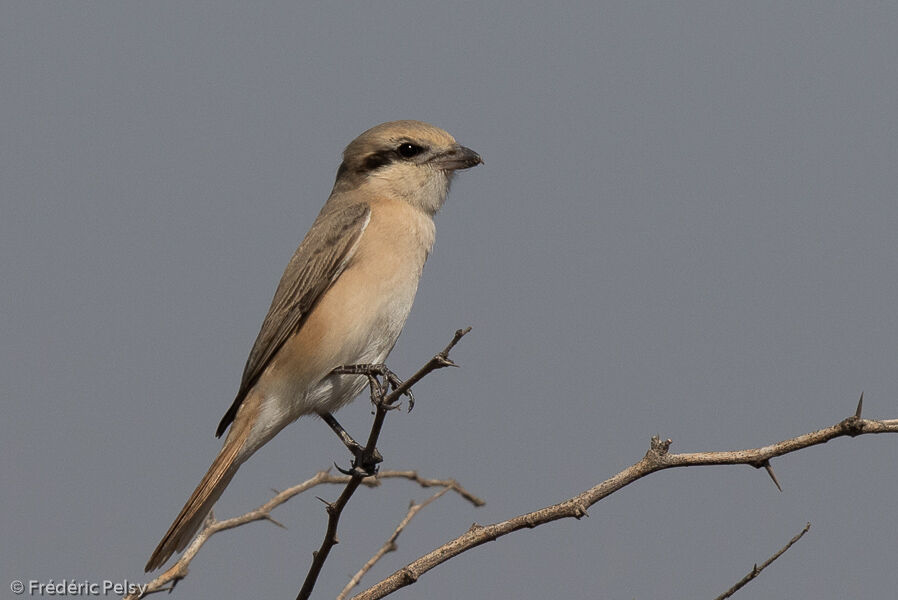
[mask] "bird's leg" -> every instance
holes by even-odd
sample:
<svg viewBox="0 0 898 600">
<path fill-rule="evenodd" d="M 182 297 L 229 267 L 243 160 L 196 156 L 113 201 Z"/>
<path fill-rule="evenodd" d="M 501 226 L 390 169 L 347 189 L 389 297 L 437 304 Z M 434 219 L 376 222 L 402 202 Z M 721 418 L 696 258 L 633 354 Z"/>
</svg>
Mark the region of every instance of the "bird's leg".
<svg viewBox="0 0 898 600">
<path fill-rule="evenodd" d="M 330 374 L 343 375 L 364 375 L 368 379 L 371 401 L 379 410 L 386 411 L 400 408 L 400 403 L 393 401 L 388 403 L 387 399 L 391 388 L 395 390 L 400 388 L 403 384 L 402 380 L 383 364 L 367 364 L 343 365 L 332 370 Z M 384 460 L 378 449 L 374 448 L 370 456 L 366 456 L 365 447 L 355 441 L 336 420 L 331 413 L 321 413 L 322 419 L 330 426 L 353 455 L 354 459 L 350 470 L 337 469 L 346 474 L 374 475 L 377 471 L 377 465 Z M 409 399 L 409 411 L 414 404 L 414 397 L 409 389 L 403 392 Z M 379 381 L 378 376 L 382 378 L 384 382 Z"/>
<path fill-rule="evenodd" d="M 398 404 L 386 405 L 384 401 L 391 387 L 394 391 L 403 385 L 403 381 L 384 364 L 379 363 L 346 365 L 333 369 L 333 374 L 349 374 L 364 375 L 368 377 L 371 388 L 371 395 L 372 403 L 389 410 L 399 408 Z M 409 398 L 409 412 L 414 407 L 415 399 L 410 388 L 402 393 Z M 384 381 L 382 386 L 376 376 L 382 377 Z"/>
<path fill-rule="evenodd" d="M 330 412 L 320 413 L 321 418 L 326 422 L 337 435 L 354 457 L 351 470 L 345 470 L 337 467 L 338 471 L 351 476 L 354 470 L 359 470 L 366 475 L 374 475 L 377 471 L 377 465 L 384 460 L 379 451 L 375 448 L 370 458 L 365 461 L 364 452 L 365 448 L 354 440 L 351 436 L 340 424 Z"/>
<path fill-rule="evenodd" d="M 341 440 L 350 452 L 357 458 L 359 457 L 364 448 L 354 440 L 351 436 L 340 424 L 331 413 L 325 412 L 320 414 L 321 418 L 325 421 Z"/>
</svg>

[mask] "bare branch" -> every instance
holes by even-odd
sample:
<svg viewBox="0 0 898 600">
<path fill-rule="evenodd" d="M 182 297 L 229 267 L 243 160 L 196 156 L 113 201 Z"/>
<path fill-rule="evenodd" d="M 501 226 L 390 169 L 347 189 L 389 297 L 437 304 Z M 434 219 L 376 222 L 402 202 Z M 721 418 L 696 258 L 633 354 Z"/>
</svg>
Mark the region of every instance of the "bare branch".
<svg viewBox="0 0 898 600">
<path fill-rule="evenodd" d="M 342 475 L 334 475 L 327 471 L 321 471 L 311 478 L 279 493 L 257 508 L 237 517 L 217 522 L 211 512 L 200 531 L 174 564 L 164 572 L 148 583 L 143 595 L 133 594 L 125 597 L 125 600 L 135 600 L 157 591 L 170 591 L 179 581 L 187 576 L 189 565 L 200 549 L 210 537 L 219 532 L 237 527 L 254 521 L 265 520 L 274 521 L 269 514 L 271 510 L 310 488 L 323 484 L 340 484 L 348 482 L 350 477 Z M 379 485 L 372 477 L 369 486 Z M 170 583 L 172 588 L 163 588 Z"/>
<path fill-rule="evenodd" d="M 180 580 L 187 576 L 191 562 L 199 550 L 213 534 L 255 521 L 266 520 L 282 528 L 286 528 L 271 516 L 271 510 L 287 501 L 296 495 L 320 484 L 344 484 L 347 486 L 335 504 L 325 502 L 329 515 L 327 533 L 320 549 L 314 553 L 313 564 L 298 598 L 307 598 L 331 547 L 337 543 L 336 528 L 340 512 L 359 485 L 374 487 L 380 485 L 380 480 L 388 478 L 402 478 L 414 481 L 422 487 L 440 486 L 444 488 L 439 495 L 452 490 L 476 506 L 484 505 L 483 500 L 469 493 L 453 479 L 443 480 L 421 478 L 416 471 L 384 471 L 374 477 L 355 469 L 351 474 L 333 475 L 329 471 L 322 471 L 306 481 L 281 492 L 259 507 L 242 515 L 222 521 L 216 521 L 211 511 L 199 532 L 174 564 L 164 572 L 148 583 L 142 593 L 125 596 L 123 600 L 138 600 L 148 595 L 162 591 L 171 592 Z M 361 455 L 361 464 L 374 464 L 371 460 L 376 453 L 376 444 L 386 413 L 397 406 L 396 402 L 403 395 L 407 395 L 412 406 L 411 386 L 435 370 L 449 366 L 458 366 L 447 357 L 450 351 L 471 328 L 457 330 L 449 344 L 432 358 L 405 382 L 401 383 L 381 365 L 385 378 L 383 387 L 373 374 L 369 373 L 372 398 L 377 410 L 368 441 Z M 392 384 L 394 388 L 392 393 L 386 394 Z"/>
<path fill-rule="evenodd" d="M 438 353 L 416 372 L 384 399 L 384 404 L 393 404 L 400 396 L 404 394 L 416 383 L 431 372 L 438 369 L 451 366 L 455 367 L 459 366 L 447 357 L 449 353 L 465 335 L 471 331 L 472 327 L 456 330 L 452 339 L 443 350 Z"/>
<path fill-rule="evenodd" d="M 465 499 L 477 507 L 485 505 L 485 501 L 467 491 L 454 479 L 435 479 L 421 478 L 415 470 L 408 470 L 406 471 L 383 471 L 378 474 L 377 479 L 400 478 L 407 479 L 416 482 L 423 488 L 434 487 L 442 487 L 452 489 Z"/>
<path fill-rule="evenodd" d="M 414 517 L 420 510 L 446 493 L 452 488 L 447 486 L 432 495 L 426 500 L 417 504 L 412 501 L 405 516 L 384 544 L 378 550 L 359 570 L 350 580 L 339 594 L 336 600 L 345 600 L 351 590 L 356 587 L 367 572 L 384 556 L 388 553 L 397 550 L 396 541 L 401 533 Z"/>
<path fill-rule="evenodd" d="M 852 416 L 833 426 L 760 448 L 730 451 L 669 454 L 670 440 L 652 439 L 651 447 L 642 460 L 605 481 L 563 502 L 501 522 L 486 526 L 474 524 L 467 532 L 414 561 L 368 589 L 355 596 L 353 600 L 370 600 L 381 598 L 416 581 L 423 574 L 440 564 L 470 549 L 521 529 L 534 527 L 563 518 L 580 518 L 587 515 L 586 510 L 595 503 L 636 480 L 655 472 L 671 468 L 691 466 L 747 464 L 757 468 L 769 463 L 770 459 L 823 443 L 838 437 L 882 433 L 898 433 L 898 420 L 867 420 Z"/>
<path fill-rule="evenodd" d="M 142 596 L 134 594 L 125 597 L 125 600 L 136 600 L 153 593 L 171 591 L 178 582 L 187 576 L 189 566 L 202 546 L 216 533 L 244 525 L 253 521 L 265 520 L 280 526 L 285 527 L 271 517 L 271 511 L 301 493 L 322 484 L 347 484 L 351 479 L 348 475 L 331 474 L 329 470 L 319 472 L 309 479 L 278 493 L 269 500 L 255 509 L 236 517 L 220 521 L 215 520 L 211 513 L 200 531 L 175 564 L 150 582 Z M 380 487 L 382 479 L 404 479 L 414 482 L 423 488 L 441 486 L 456 493 L 476 506 L 483 506 L 483 501 L 469 493 L 452 479 L 445 480 L 421 478 L 415 470 L 384 470 L 376 476 L 367 477 L 362 480 L 362 485 L 371 488 Z"/>
<path fill-rule="evenodd" d="M 759 575 L 764 569 L 776 560 L 783 554 L 793 545 L 801 539 L 809 530 L 811 526 L 809 521 L 800 533 L 795 536 L 783 547 L 773 555 L 769 559 L 759 566 L 755 564 L 750 572 L 741 580 L 723 594 L 714 599 L 716 600 L 724 600 L 732 596 L 733 594 Z"/>
<path fill-rule="evenodd" d="M 386 394 L 395 379 L 385 369 L 381 369 L 385 381 L 382 387 L 375 377 L 370 378 L 372 400 L 375 406 L 375 415 L 366 445 L 360 455 L 356 457 L 356 465 L 364 466 L 377 464 L 371 459 L 377 454 L 376 445 L 387 413 L 396 406 L 402 395 L 409 395 L 411 408 L 410 387 L 435 370 L 450 366 L 458 366 L 448 358 L 448 353 L 472 328 L 458 329 L 449 344 L 403 383 L 396 385 L 391 393 Z M 360 484 L 364 476 L 360 469 L 353 468 L 350 475 L 350 480 L 337 500 L 327 507 L 328 521 L 324 538 L 318 550 L 313 553 L 313 560 L 302 586 L 297 596 L 297 600 L 308 600 L 323 566 L 332 548 L 337 542 L 337 528 L 342 511 Z"/>
</svg>

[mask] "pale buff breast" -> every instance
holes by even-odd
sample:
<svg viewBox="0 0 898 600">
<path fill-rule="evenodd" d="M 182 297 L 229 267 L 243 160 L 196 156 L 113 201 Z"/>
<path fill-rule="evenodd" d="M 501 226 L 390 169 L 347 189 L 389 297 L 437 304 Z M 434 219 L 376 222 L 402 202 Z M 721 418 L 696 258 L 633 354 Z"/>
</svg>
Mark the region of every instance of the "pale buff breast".
<svg viewBox="0 0 898 600">
<path fill-rule="evenodd" d="M 286 412 L 294 419 L 304 414 L 335 410 L 355 397 L 367 383 L 365 377 L 328 375 L 334 368 L 341 365 L 383 362 L 395 343 L 410 312 L 423 266 L 434 240 L 434 225 L 430 216 L 402 201 L 378 200 L 371 203 L 371 217 L 352 259 L 343 272 L 317 303 L 298 333 L 289 339 L 256 385 L 266 398 L 266 412 L 271 412 L 272 421 Z"/>
</svg>

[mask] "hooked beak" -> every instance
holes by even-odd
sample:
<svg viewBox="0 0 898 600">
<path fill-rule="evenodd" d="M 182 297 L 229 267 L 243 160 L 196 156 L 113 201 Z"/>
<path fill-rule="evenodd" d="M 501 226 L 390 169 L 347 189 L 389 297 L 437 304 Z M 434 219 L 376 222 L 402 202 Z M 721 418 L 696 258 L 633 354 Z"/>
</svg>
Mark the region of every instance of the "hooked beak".
<svg viewBox="0 0 898 600">
<path fill-rule="evenodd" d="M 460 145 L 456 145 L 446 152 L 441 154 L 433 159 L 433 165 L 440 170 L 451 171 L 470 168 L 478 165 L 484 162 L 478 153 L 466 147 Z"/>
</svg>

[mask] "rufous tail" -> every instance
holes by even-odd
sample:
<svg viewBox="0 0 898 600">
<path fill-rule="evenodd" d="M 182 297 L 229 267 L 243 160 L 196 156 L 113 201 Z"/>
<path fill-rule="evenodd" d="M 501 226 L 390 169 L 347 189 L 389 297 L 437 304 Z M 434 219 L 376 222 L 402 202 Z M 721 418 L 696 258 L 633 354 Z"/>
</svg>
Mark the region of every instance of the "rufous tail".
<svg viewBox="0 0 898 600">
<path fill-rule="evenodd" d="M 222 449 L 197 487 L 154 551 L 145 567 L 146 572 L 152 571 L 160 567 L 176 552 L 182 551 L 192 539 L 211 509 L 233 477 L 245 457 L 240 456 L 251 427 L 242 424 L 238 431 L 233 427 Z"/>
</svg>

